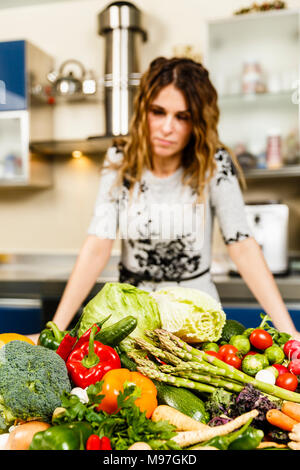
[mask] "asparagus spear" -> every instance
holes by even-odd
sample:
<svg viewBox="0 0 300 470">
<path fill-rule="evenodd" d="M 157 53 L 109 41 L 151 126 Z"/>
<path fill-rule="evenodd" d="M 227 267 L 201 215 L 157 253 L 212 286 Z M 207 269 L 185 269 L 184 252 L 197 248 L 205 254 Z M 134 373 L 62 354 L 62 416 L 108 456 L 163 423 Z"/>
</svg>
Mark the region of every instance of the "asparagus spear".
<svg viewBox="0 0 300 470">
<path fill-rule="evenodd" d="M 137 370 L 144 375 L 154 380 L 167 383 L 174 386 L 178 387 L 182 387 L 209 393 L 213 392 L 217 389 L 213 386 L 189 380 L 185 378 L 177 377 L 167 374 L 162 373 L 156 365 L 151 361 L 145 358 L 140 355 L 135 351 L 131 351 L 127 353 L 131 359 L 135 360 L 137 364 Z"/>
<path fill-rule="evenodd" d="M 162 345 L 163 343 L 173 355 L 178 355 L 182 360 L 203 363 L 203 360 L 219 369 L 223 369 L 223 375 L 236 381 L 245 384 L 250 383 L 259 390 L 272 396 L 285 400 L 300 403 L 300 394 L 298 393 L 287 390 L 280 387 L 262 382 L 227 364 L 215 357 L 207 354 L 203 351 L 198 350 L 172 334 L 165 330 L 161 329 L 154 332 L 158 334 Z"/>
<path fill-rule="evenodd" d="M 182 362 L 179 357 L 166 350 L 162 350 L 162 349 L 157 347 L 151 343 L 141 338 L 136 338 L 136 345 L 137 345 L 142 349 L 146 351 L 152 355 L 163 361 L 168 362 L 175 365 L 180 363 Z"/>
<path fill-rule="evenodd" d="M 228 380 L 225 380 L 219 377 L 214 377 L 201 374 L 197 374 L 192 372 L 185 372 L 181 371 L 183 372 L 177 372 L 177 374 L 181 377 L 187 378 L 192 380 L 195 381 L 203 383 L 208 383 L 212 385 L 217 387 L 221 387 L 228 390 L 232 392 L 241 392 L 243 388 L 243 385 L 232 382 Z"/>
<path fill-rule="evenodd" d="M 164 373 L 168 373 L 173 375 L 182 377 L 203 383 L 208 383 L 215 386 L 224 388 L 230 391 L 239 392 L 243 389 L 242 385 L 232 381 L 223 379 L 223 378 L 210 375 L 197 373 L 193 372 L 193 370 L 181 367 L 181 366 L 174 367 L 170 365 L 163 365 L 159 367 L 160 371 Z"/>
</svg>

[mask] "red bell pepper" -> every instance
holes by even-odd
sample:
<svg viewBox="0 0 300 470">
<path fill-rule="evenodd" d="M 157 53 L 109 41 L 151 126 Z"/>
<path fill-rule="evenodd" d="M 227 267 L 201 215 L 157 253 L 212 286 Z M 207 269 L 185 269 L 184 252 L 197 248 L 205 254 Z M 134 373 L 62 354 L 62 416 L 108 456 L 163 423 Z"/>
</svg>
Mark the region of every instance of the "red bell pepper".
<svg viewBox="0 0 300 470">
<path fill-rule="evenodd" d="M 97 434 L 93 434 L 91 435 L 90 435 L 86 443 L 86 450 L 112 450 L 110 439 L 104 435 L 101 439 Z"/>
<path fill-rule="evenodd" d="M 101 441 L 100 437 L 96 434 L 91 434 L 88 438 L 86 444 L 86 450 L 100 450 L 101 448 Z"/>
<path fill-rule="evenodd" d="M 97 325 L 95 325 L 91 328 L 89 340 L 78 347 L 75 347 L 67 359 L 66 366 L 70 376 L 75 385 L 79 387 L 84 388 L 101 380 L 102 378 L 109 370 L 119 368 L 121 367 L 120 359 L 117 353 L 113 348 L 98 341 L 95 341 L 95 335 L 97 331 Z"/>
<path fill-rule="evenodd" d="M 80 318 L 72 330 L 65 335 L 58 347 L 56 351 L 57 354 L 65 361 L 66 361 L 74 346 L 77 341 L 77 336 L 81 321 L 82 317 L 82 314 Z"/>
<path fill-rule="evenodd" d="M 101 450 L 112 450 L 111 443 L 110 444 L 110 439 L 108 437 L 104 436 L 101 438 L 101 442 L 100 444 Z"/>
</svg>

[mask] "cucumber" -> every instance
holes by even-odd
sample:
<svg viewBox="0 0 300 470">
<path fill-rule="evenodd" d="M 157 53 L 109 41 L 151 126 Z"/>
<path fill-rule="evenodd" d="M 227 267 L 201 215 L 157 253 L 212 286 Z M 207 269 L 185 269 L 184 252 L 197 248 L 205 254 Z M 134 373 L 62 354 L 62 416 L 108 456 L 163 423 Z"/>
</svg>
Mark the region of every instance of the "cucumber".
<svg viewBox="0 0 300 470">
<path fill-rule="evenodd" d="M 126 353 L 118 350 L 117 351 L 120 358 L 122 368 L 129 369 L 127 370 L 133 371 L 137 371 L 137 364 L 133 360 L 128 357 Z"/>
<path fill-rule="evenodd" d="M 113 347 L 118 345 L 122 341 L 131 333 L 133 332 L 137 325 L 137 319 L 132 316 L 127 316 L 112 325 L 102 329 L 96 334 L 95 339 L 96 340 L 102 343 Z"/>
<path fill-rule="evenodd" d="M 157 389 L 157 394 L 158 404 L 162 404 L 170 406 L 174 408 L 188 416 L 198 421 L 207 424 L 210 419 L 210 414 L 206 411 L 204 402 L 192 392 L 184 388 L 180 388 L 162 383 L 155 380 L 154 382 Z"/>
</svg>

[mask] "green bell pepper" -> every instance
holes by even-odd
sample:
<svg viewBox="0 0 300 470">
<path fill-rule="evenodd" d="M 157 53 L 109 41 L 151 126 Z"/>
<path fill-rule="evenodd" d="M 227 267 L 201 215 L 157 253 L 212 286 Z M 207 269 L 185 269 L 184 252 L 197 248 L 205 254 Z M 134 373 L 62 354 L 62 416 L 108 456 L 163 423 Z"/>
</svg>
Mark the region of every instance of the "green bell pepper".
<svg viewBox="0 0 300 470">
<path fill-rule="evenodd" d="M 220 450 L 228 450 L 229 445 L 245 432 L 250 425 L 252 421 L 252 417 L 249 421 L 238 430 L 222 436 L 217 436 L 207 441 L 202 443 L 201 446 L 209 446 L 214 447 Z M 199 448 L 199 445 L 191 447 L 190 446 L 189 450 L 193 450 L 194 449 Z"/>
<path fill-rule="evenodd" d="M 46 328 L 42 330 L 42 331 L 39 336 L 38 340 L 38 344 L 45 347 L 49 349 L 56 350 L 67 332 L 65 331 L 61 331 L 54 322 L 50 321 L 46 323 Z"/>
<path fill-rule="evenodd" d="M 93 429 L 90 423 L 86 422 L 73 422 L 71 423 L 65 423 L 61 425 L 56 425 L 49 428 L 44 431 L 37 432 L 32 439 L 29 450 L 84 450 L 88 437 L 93 433 Z"/>
<path fill-rule="evenodd" d="M 263 431 L 255 428 L 251 426 L 250 425 L 247 429 L 232 442 L 230 444 L 228 448 L 228 450 L 252 450 L 256 449 L 262 440 L 264 436 L 264 435 Z"/>
</svg>

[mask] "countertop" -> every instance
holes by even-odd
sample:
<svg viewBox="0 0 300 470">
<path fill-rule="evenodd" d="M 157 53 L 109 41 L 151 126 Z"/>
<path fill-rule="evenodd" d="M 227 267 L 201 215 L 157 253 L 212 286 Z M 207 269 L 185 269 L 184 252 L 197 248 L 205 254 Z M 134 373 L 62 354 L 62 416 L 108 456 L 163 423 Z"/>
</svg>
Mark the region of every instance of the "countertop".
<svg viewBox="0 0 300 470">
<path fill-rule="evenodd" d="M 71 254 L 55 255 L 40 254 L 36 255 L 15 255 L 5 261 L 0 262 L 0 298 L 17 297 L 26 298 L 55 297 L 60 296 L 70 275 L 76 259 L 76 255 Z M 232 276 L 228 272 L 218 269 L 212 272 L 212 278 L 215 283 L 222 302 L 253 302 L 256 301 L 242 279 L 237 275 Z M 283 297 L 286 302 L 300 302 L 300 274 L 294 274 L 284 276 L 276 277 L 276 281 Z M 119 254 L 113 254 L 98 280 L 91 294 L 94 295 L 104 283 L 118 281 L 118 270 Z"/>
</svg>

